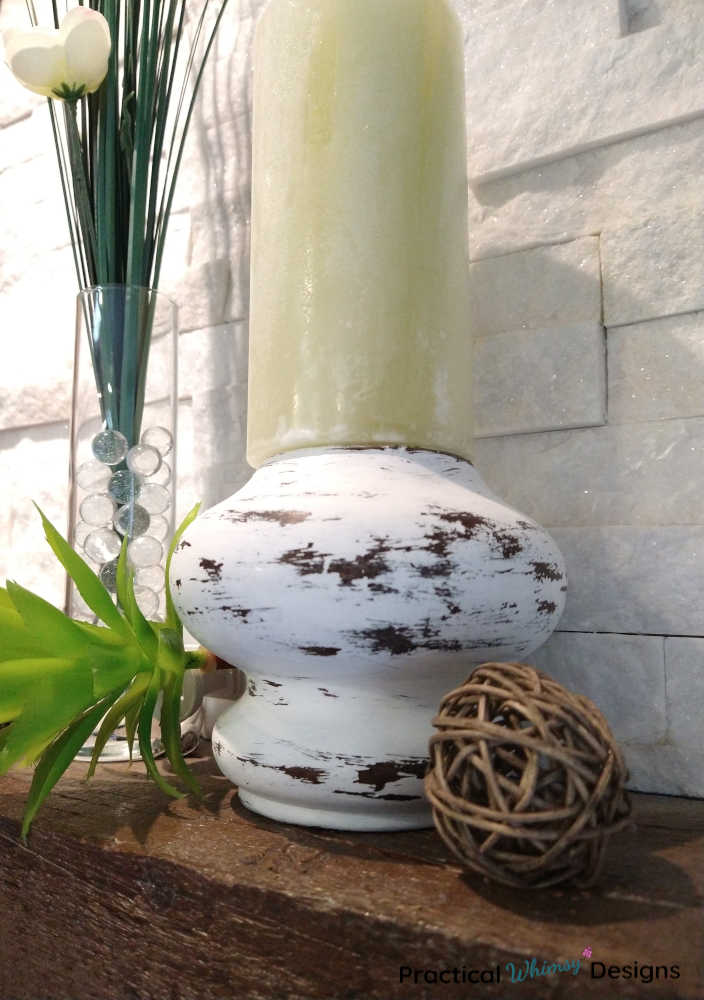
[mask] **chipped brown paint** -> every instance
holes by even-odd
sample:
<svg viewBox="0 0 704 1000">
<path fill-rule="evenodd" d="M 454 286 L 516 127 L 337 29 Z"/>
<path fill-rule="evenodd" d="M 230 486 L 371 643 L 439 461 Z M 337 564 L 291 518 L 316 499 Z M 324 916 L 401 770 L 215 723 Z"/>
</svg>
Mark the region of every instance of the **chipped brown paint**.
<svg viewBox="0 0 704 1000">
<path fill-rule="evenodd" d="M 322 656 L 336 656 L 340 651 L 340 647 L 310 646 L 298 646 L 299 650 L 309 655 Z"/>
<path fill-rule="evenodd" d="M 537 609 L 540 614 L 552 614 L 556 610 L 556 606 L 555 602 L 544 600 L 538 603 Z"/>
<path fill-rule="evenodd" d="M 436 527 L 425 535 L 429 544 L 424 548 L 445 560 L 435 566 L 417 568 L 421 576 L 451 575 L 455 565 L 447 558 L 450 544 L 460 540 L 470 540 L 477 537 L 478 529 L 483 528 L 490 531 L 491 537 L 504 559 L 511 559 L 523 551 L 523 544 L 517 535 L 505 530 L 501 530 L 488 518 L 465 511 L 438 511 L 433 509 L 422 513 L 426 516 L 435 516 L 446 523 L 456 526 L 451 529 Z"/>
<path fill-rule="evenodd" d="M 433 505 L 429 510 L 422 511 L 422 517 L 433 517 L 453 527 L 447 528 L 436 525 L 424 535 L 427 543 L 422 549 L 439 557 L 441 561 L 435 570 L 426 567 L 424 572 L 420 569 L 421 575 L 449 576 L 455 571 L 455 563 L 449 559 L 449 547 L 458 540 L 470 540 L 476 537 L 478 529 L 489 525 L 487 518 L 467 511 L 446 511 Z"/>
<path fill-rule="evenodd" d="M 313 784 L 321 784 L 323 778 L 328 777 L 328 772 L 322 769 L 309 767 L 293 766 L 282 766 L 277 769 L 294 779 L 299 780 Z"/>
<path fill-rule="evenodd" d="M 375 593 L 392 594 L 397 594 L 399 589 L 381 583 L 371 582 L 367 585 L 369 590 Z"/>
<path fill-rule="evenodd" d="M 442 529 L 436 528 L 424 534 L 428 543 L 423 549 L 443 558 L 447 558 L 449 546 L 455 538 L 454 534 Z M 446 564 L 451 572 L 452 564 L 448 559 Z"/>
<path fill-rule="evenodd" d="M 531 562 L 530 564 L 533 568 L 533 576 L 540 582 L 544 582 L 545 580 L 560 581 L 563 579 L 563 575 L 556 564 L 544 562 Z"/>
<path fill-rule="evenodd" d="M 248 681 L 247 689 L 250 696 L 255 696 L 257 688 L 256 689 L 256 684 L 254 680 L 250 678 Z"/>
<path fill-rule="evenodd" d="M 462 534 L 458 531 L 456 537 L 470 539 L 476 536 L 477 529 L 490 523 L 487 518 L 472 513 L 468 511 L 444 511 L 437 514 L 440 520 L 444 521 L 451 524 L 459 524 L 462 529 Z"/>
<path fill-rule="evenodd" d="M 277 523 L 284 527 L 290 525 L 301 523 L 312 516 L 311 511 L 281 510 L 256 510 L 241 512 L 226 511 L 222 515 L 223 519 L 237 523 L 246 523 L 257 520 Z"/>
<path fill-rule="evenodd" d="M 184 539 L 178 545 L 178 549 L 181 550 L 185 549 L 187 547 L 192 547 L 191 543 L 188 541 Z"/>
<path fill-rule="evenodd" d="M 266 679 L 265 678 L 264 683 L 272 687 L 277 688 L 281 687 L 283 685 L 279 682 L 276 682 Z"/>
<path fill-rule="evenodd" d="M 338 789 L 333 791 L 334 794 L 349 795 L 377 800 L 398 801 L 410 801 L 423 799 L 421 795 L 408 795 L 388 793 L 382 795 L 378 795 L 371 791 L 365 792 L 358 792 Z"/>
<path fill-rule="evenodd" d="M 246 625 L 248 616 L 251 612 L 252 608 L 244 608 L 227 605 L 222 605 L 219 610 L 230 613 L 235 617 L 239 617 Z"/>
<path fill-rule="evenodd" d="M 504 559 L 508 559 L 512 558 L 523 551 L 523 546 L 517 536 L 505 531 L 493 530 L 492 535 L 494 540 L 498 545 L 501 550 Z"/>
<path fill-rule="evenodd" d="M 410 627 L 388 625 L 383 627 L 352 631 L 348 633 L 353 641 L 357 638 L 365 643 L 371 642 L 373 653 L 389 652 L 393 655 L 399 655 L 411 653 L 419 649 L 435 650 L 451 652 L 458 652 L 465 648 L 470 649 L 474 647 L 470 644 L 466 645 L 456 639 L 448 639 L 440 637 L 440 628 L 431 629 L 427 621 L 417 636 L 416 631 Z"/>
<path fill-rule="evenodd" d="M 306 546 L 288 550 L 281 555 L 277 560 L 279 563 L 286 564 L 293 566 L 300 575 L 319 574 L 323 573 L 325 558 L 331 554 L 323 553 L 315 551 L 313 542 L 309 542 Z"/>
<path fill-rule="evenodd" d="M 453 571 L 453 563 L 448 559 L 429 565 L 418 565 L 414 564 L 413 568 L 422 578 L 429 578 L 441 576 L 450 576 Z"/>
<path fill-rule="evenodd" d="M 461 608 L 453 599 L 455 594 L 448 584 L 443 584 L 434 586 L 434 592 L 438 597 L 442 599 L 445 604 L 448 611 L 453 615 L 461 612 Z"/>
<path fill-rule="evenodd" d="M 200 559 L 199 564 L 206 572 L 208 580 L 212 582 L 220 581 L 221 577 L 223 562 L 203 557 Z"/>
<path fill-rule="evenodd" d="M 424 777 L 428 762 L 428 758 L 410 759 L 396 761 L 378 761 L 365 768 L 358 770 L 355 783 L 373 785 L 376 792 L 381 791 L 386 784 L 398 781 L 405 777 L 414 777 L 420 779 Z"/>
<path fill-rule="evenodd" d="M 352 634 L 372 643 L 372 652 L 388 651 L 393 655 L 399 655 L 413 651 L 418 647 L 412 637 L 412 630 L 404 626 L 398 627 L 390 625 L 383 627 L 360 630 Z"/>
<path fill-rule="evenodd" d="M 372 579 L 378 576 L 391 572 L 388 562 L 383 558 L 391 549 L 386 539 L 376 537 L 375 544 L 364 553 L 351 560 L 342 558 L 331 560 L 327 572 L 340 574 L 340 586 L 352 586 L 355 581 L 362 579 Z"/>
<path fill-rule="evenodd" d="M 331 692 L 326 688 L 323 687 L 319 687 L 318 690 L 324 694 L 324 696 L 332 698 L 336 698 L 339 697 L 335 694 Z"/>
<path fill-rule="evenodd" d="M 284 773 L 295 780 L 298 780 L 312 784 L 321 784 L 330 774 L 323 769 L 303 766 L 270 765 L 255 759 L 253 757 L 237 756 L 237 759 L 242 763 L 264 768 Z"/>
</svg>

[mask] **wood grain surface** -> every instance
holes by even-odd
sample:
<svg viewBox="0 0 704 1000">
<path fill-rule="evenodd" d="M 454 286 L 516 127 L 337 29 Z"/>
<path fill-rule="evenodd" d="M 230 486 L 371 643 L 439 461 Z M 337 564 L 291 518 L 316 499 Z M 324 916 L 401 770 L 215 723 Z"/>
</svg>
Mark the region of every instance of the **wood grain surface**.
<svg viewBox="0 0 704 1000">
<path fill-rule="evenodd" d="M 201 806 L 188 799 L 169 803 L 144 776 L 142 764 L 103 766 L 91 783 L 84 782 L 85 765 L 73 764 L 40 814 L 27 847 L 18 840 L 19 822 L 32 773 L 20 770 L 0 780 L 0 1000 L 441 1000 L 445 998 L 632 998 L 702 1000 L 704 993 L 704 801 L 635 795 L 634 827 L 613 840 L 599 886 L 589 891 L 558 889 L 530 893 L 495 886 L 456 867 L 434 830 L 386 834 L 347 834 L 274 823 L 250 813 L 239 804 L 236 791 L 205 756 L 193 764 L 206 792 Z M 679 966 L 680 978 L 592 978 L 591 961 L 619 967 Z M 483 970 L 498 970 L 500 983 L 424 982 L 424 972 Z M 588 945 L 593 952 L 576 973 L 549 969 L 552 963 L 575 962 Z M 509 963 L 524 971 L 536 959 L 524 982 L 512 982 Z M 417 984 L 409 974 L 401 983 L 401 968 L 419 970 Z"/>
</svg>

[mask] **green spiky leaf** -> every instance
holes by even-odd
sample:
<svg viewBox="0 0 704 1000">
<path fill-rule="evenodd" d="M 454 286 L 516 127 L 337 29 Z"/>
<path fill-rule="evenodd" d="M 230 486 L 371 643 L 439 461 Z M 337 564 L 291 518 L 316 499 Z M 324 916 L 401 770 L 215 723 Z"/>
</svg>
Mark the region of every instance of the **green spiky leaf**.
<svg viewBox="0 0 704 1000">
<path fill-rule="evenodd" d="M 140 752 L 148 772 L 161 790 L 166 794 L 175 798 L 182 798 L 182 793 L 163 778 L 157 768 L 151 744 L 151 727 L 158 696 L 161 686 L 160 672 L 157 666 L 154 671 L 139 714 L 138 733 Z"/>
<path fill-rule="evenodd" d="M 32 685 L 31 692 L 24 698 L 20 712 L 12 723 L 6 742 L 0 754 L 0 775 L 17 763 L 31 763 L 38 759 L 47 746 L 82 712 L 94 703 L 92 677 L 89 664 L 77 659 L 56 658 L 52 660 L 21 661 L 32 666 L 33 670 L 42 674 L 41 681 Z"/>
<path fill-rule="evenodd" d="M 86 643 L 85 637 L 78 625 L 53 605 L 14 582 L 7 581 L 7 591 L 28 632 L 38 637 L 43 644 L 50 640 L 55 653 L 59 655 L 78 655 L 85 649 Z"/>
<path fill-rule="evenodd" d="M 77 552 L 73 550 L 49 521 L 39 506 L 34 504 L 41 517 L 46 539 L 59 560 L 72 579 L 83 599 L 100 620 L 126 638 L 130 638 L 130 631 L 125 621 L 115 606 L 108 592 L 98 577 Z"/>
<path fill-rule="evenodd" d="M 21 831 L 21 838 L 25 841 L 32 822 L 42 804 L 56 783 L 64 772 L 99 721 L 110 700 L 109 696 L 99 702 L 80 716 L 48 746 L 36 768 L 27 801 Z"/>
<path fill-rule="evenodd" d="M 142 701 L 137 701 L 126 710 L 124 719 L 125 733 L 129 751 L 130 761 L 132 760 L 135 740 L 136 739 L 140 713 L 142 705 Z"/>
<path fill-rule="evenodd" d="M 128 564 L 127 557 L 127 539 L 124 538 L 118 562 L 116 584 L 118 599 L 136 637 L 146 656 L 151 660 L 155 660 L 158 648 L 158 641 L 155 631 L 145 617 L 138 605 L 134 593 L 133 574 Z"/>
<path fill-rule="evenodd" d="M 199 502 L 190 510 L 181 523 L 175 533 L 169 548 L 166 562 L 165 577 L 166 605 L 166 625 L 175 630 L 182 636 L 182 625 L 175 610 L 170 589 L 170 568 L 173 555 L 184 533 L 189 526 L 197 517 L 200 507 Z"/>
<path fill-rule="evenodd" d="M 159 773 L 151 747 L 152 720 L 158 697 L 162 695 L 161 729 L 162 741 L 175 774 L 189 791 L 200 792 L 181 754 L 179 710 L 184 671 L 202 666 L 205 652 L 184 651 L 181 625 L 171 604 L 168 622 L 149 622 L 138 607 L 124 544 L 118 564 L 118 608 L 91 569 L 69 549 L 68 545 L 40 510 L 47 540 L 103 626 L 73 621 L 52 605 L 14 582 L 0 590 L 0 723 L 8 723 L 0 732 L 0 775 L 18 763 L 35 763 L 35 773 L 27 804 L 21 835 L 26 836 L 43 802 L 90 733 L 103 720 L 97 738 L 96 758 L 110 733 L 124 716 L 130 752 L 136 735 L 147 771 L 165 794 L 178 797 L 182 794 Z M 197 513 L 196 507 L 177 531 L 169 558 L 184 529 Z M 87 774 L 95 772 L 95 758 Z"/>
<path fill-rule="evenodd" d="M 87 778 L 93 776 L 100 756 L 110 736 L 129 710 L 134 706 L 139 712 L 149 685 L 149 676 L 144 672 L 134 677 L 128 688 L 120 694 L 104 717 L 94 743 L 93 753 L 87 774 Z"/>
</svg>

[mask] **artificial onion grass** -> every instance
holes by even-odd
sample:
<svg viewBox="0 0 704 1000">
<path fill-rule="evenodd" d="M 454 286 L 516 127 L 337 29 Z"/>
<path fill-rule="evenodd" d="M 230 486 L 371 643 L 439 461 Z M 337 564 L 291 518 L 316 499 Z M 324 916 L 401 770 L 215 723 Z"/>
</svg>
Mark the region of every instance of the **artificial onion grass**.
<svg viewBox="0 0 704 1000">
<path fill-rule="evenodd" d="M 104 285 L 121 285 L 158 289 L 170 213 L 189 126 L 205 66 L 228 0 L 174 0 L 90 0 L 90 7 L 100 12 L 108 23 L 112 44 L 106 78 L 96 92 L 64 100 L 62 110 L 49 100 L 51 122 L 78 284 L 81 289 Z M 100 316 L 100 355 L 110 358 L 116 380 L 114 401 L 106 403 L 100 390 L 99 365 L 95 365 L 102 416 L 106 426 L 122 431 L 131 446 L 138 441 L 142 413 L 141 387 L 145 380 L 154 308 L 143 309 L 139 295 L 126 296 L 124 314 Z M 26 0 L 32 25 L 39 23 L 34 0 Z M 54 25 L 59 26 L 58 0 L 52 0 Z"/>
<path fill-rule="evenodd" d="M 201 0 L 196 14 L 187 40 L 187 0 L 91 0 L 90 7 L 102 13 L 109 25 L 112 45 L 107 76 L 97 92 L 63 103 L 63 121 L 53 101 L 49 102 L 60 175 L 80 288 L 106 284 L 128 284 L 151 288 L 158 287 L 168 222 L 186 137 L 205 65 L 228 0 Z M 27 0 L 32 25 L 39 23 L 34 0 Z M 60 20 L 56 0 L 52 0 L 54 24 L 58 28 Z M 217 11 L 209 29 L 205 23 L 209 10 Z"/>
</svg>

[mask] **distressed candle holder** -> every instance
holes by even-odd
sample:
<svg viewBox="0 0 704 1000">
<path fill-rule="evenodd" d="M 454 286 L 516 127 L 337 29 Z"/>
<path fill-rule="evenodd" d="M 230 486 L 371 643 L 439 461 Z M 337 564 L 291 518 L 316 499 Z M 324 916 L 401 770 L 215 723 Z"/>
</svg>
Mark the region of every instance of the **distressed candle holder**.
<svg viewBox="0 0 704 1000">
<path fill-rule="evenodd" d="M 241 667 L 248 676 L 248 692 L 217 721 L 211 738 L 218 766 L 238 787 L 242 804 L 265 816 L 301 824 L 352 830 L 391 830 L 431 826 L 432 816 L 423 789 L 430 724 L 442 695 L 467 675 L 467 664 L 494 658 L 522 658 L 543 643 L 553 631 L 564 607 L 566 585 L 563 561 L 553 540 L 536 523 L 512 510 L 489 491 L 470 461 L 440 452 L 402 447 L 319 447 L 277 455 L 259 468 L 244 488 L 197 519 L 187 531 L 171 563 L 171 586 L 177 610 L 188 630 L 220 657 Z"/>
<path fill-rule="evenodd" d="M 467 664 L 493 657 L 522 657 L 546 640 L 559 619 L 565 600 L 564 568 L 556 545 L 543 530 L 492 495 L 472 465 L 471 312 L 468 296 L 467 201 L 463 28 L 449 0 L 269 0 L 256 28 L 253 87 L 252 234 L 247 434 L 247 459 L 256 471 L 244 488 L 190 524 L 171 565 L 171 591 L 185 626 L 204 646 L 247 672 L 248 692 L 214 725 L 213 747 L 220 769 L 237 784 L 243 805 L 270 817 L 302 824 L 353 830 L 390 830 L 433 825 L 422 785 L 432 718 L 441 695 L 466 676 Z"/>
</svg>

